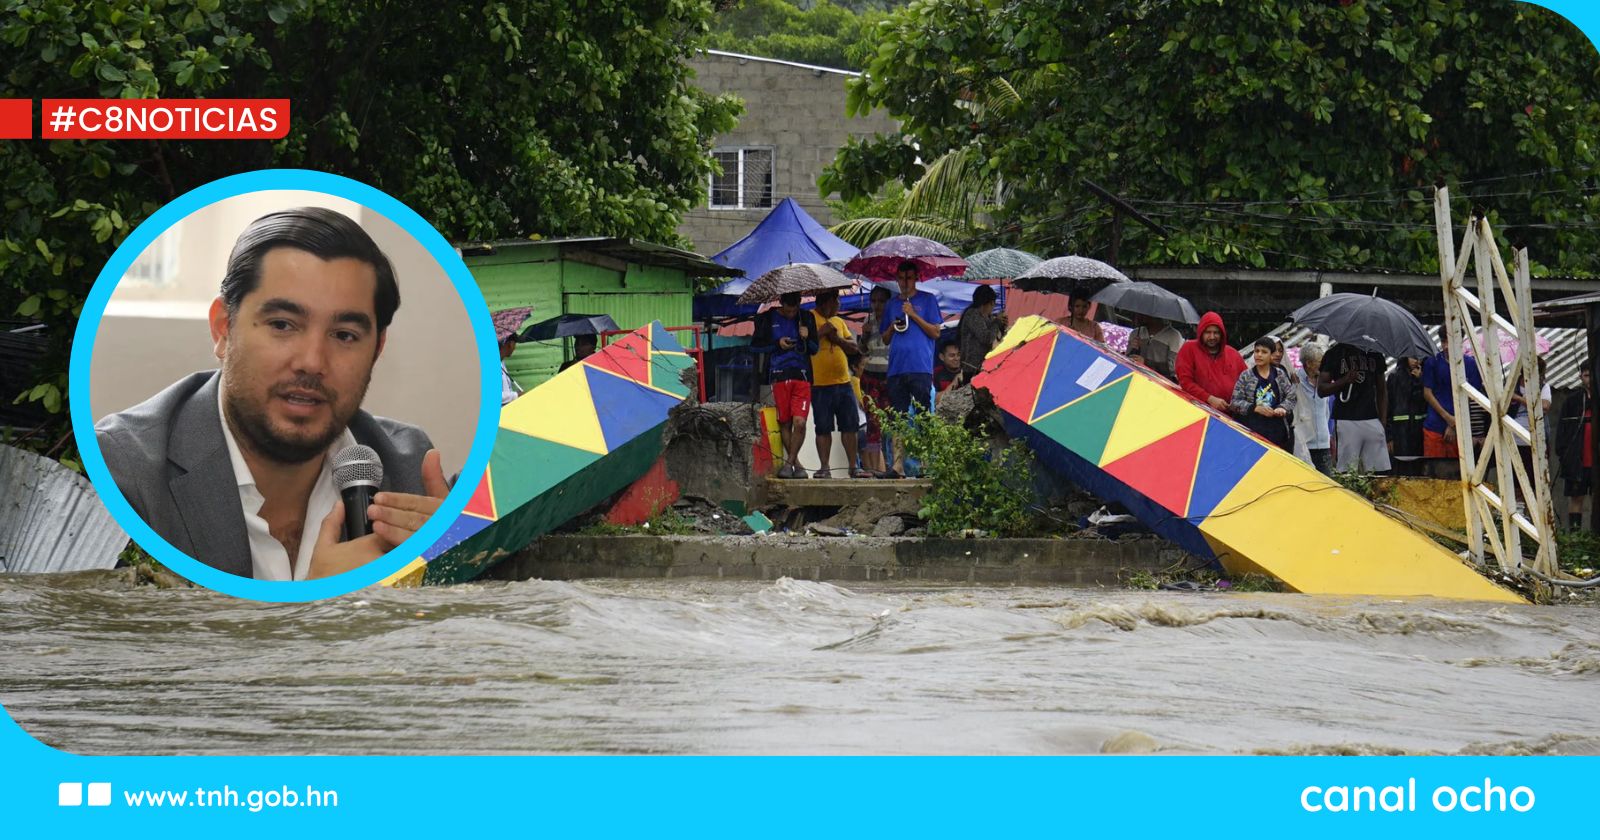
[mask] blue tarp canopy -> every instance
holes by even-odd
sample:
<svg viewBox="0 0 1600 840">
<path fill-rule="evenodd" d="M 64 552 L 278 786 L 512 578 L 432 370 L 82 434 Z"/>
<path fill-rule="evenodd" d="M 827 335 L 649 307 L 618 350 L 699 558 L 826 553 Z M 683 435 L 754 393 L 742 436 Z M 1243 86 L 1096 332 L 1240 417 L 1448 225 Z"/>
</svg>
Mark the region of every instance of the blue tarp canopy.
<svg viewBox="0 0 1600 840">
<path fill-rule="evenodd" d="M 932 293 L 938 300 L 941 312 L 948 314 L 964 312 L 972 303 L 973 295 L 980 284 L 954 279 L 943 278 L 934 280 L 917 282 L 917 290 Z M 877 283 L 867 280 L 863 285 L 869 287 L 881 287 L 887 289 L 893 298 L 899 298 L 900 292 L 898 285 L 894 283 Z M 1005 288 L 998 286 L 994 286 L 997 296 L 997 310 L 1004 311 L 1003 307 Z M 860 296 L 865 301 L 869 299 L 870 291 Z M 865 308 L 871 308 L 869 302 Z"/>
<path fill-rule="evenodd" d="M 791 198 L 784 198 L 747 236 L 710 258 L 716 263 L 743 270 L 745 274 L 695 298 L 694 314 L 697 321 L 710 317 L 753 315 L 759 307 L 752 305 L 739 306 L 735 301 L 755 279 L 770 270 L 792 263 L 823 263 L 832 260 L 847 260 L 857 254 L 859 249 L 829 232 L 809 215 Z"/>
</svg>

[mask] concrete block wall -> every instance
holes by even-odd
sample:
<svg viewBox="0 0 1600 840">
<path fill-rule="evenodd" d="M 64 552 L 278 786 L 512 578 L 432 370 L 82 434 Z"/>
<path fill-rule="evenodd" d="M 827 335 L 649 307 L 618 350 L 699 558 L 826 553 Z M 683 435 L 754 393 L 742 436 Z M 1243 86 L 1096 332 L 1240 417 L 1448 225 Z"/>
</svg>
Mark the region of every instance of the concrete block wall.
<svg viewBox="0 0 1600 840">
<path fill-rule="evenodd" d="M 710 94 L 734 93 L 745 101 L 745 113 L 736 129 L 713 140 L 714 147 L 771 147 L 774 152 L 774 204 L 790 196 L 825 227 L 834 223 L 833 218 L 817 189 L 817 179 L 849 137 L 896 133 L 899 124 L 882 111 L 851 119 L 845 118 L 846 82 L 856 74 L 845 71 L 811 68 L 778 61 L 711 52 L 698 54 L 689 62 L 696 75 L 696 85 Z M 713 255 L 744 236 L 765 216 L 769 208 L 716 211 L 704 205 L 686 213 L 678 232 L 693 241 L 696 251 Z"/>
<path fill-rule="evenodd" d="M 615 578 L 700 578 L 771 580 L 781 577 L 825 581 L 955 582 L 969 584 L 1119 586 L 1136 572 L 1159 573 L 1186 559 L 1185 552 L 1160 539 L 994 539 L 852 538 L 661 536 L 596 536 L 563 534 L 546 536 L 491 569 L 487 577 L 501 580 Z"/>
</svg>

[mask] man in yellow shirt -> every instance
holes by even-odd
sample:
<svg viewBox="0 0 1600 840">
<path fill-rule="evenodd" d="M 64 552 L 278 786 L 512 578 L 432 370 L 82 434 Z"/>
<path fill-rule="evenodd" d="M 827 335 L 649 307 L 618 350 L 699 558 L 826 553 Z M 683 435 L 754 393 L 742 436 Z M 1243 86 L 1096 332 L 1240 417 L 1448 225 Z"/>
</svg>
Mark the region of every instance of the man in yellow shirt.
<svg viewBox="0 0 1600 840">
<path fill-rule="evenodd" d="M 848 460 L 850 477 L 860 477 L 864 475 L 857 470 L 857 433 L 859 425 L 859 411 L 850 375 L 849 356 L 860 353 L 844 319 L 838 316 L 839 298 L 837 291 L 826 291 L 816 297 L 816 311 L 819 323 L 819 349 L 812 357 L 812 410 L 815 426 L 817 451 L 822 467 L 813 474 L 817 478 L 830 478 L 831 472 L 829 466 L 833 435 L 836 429 L 840 434 Z"/>
</svg>

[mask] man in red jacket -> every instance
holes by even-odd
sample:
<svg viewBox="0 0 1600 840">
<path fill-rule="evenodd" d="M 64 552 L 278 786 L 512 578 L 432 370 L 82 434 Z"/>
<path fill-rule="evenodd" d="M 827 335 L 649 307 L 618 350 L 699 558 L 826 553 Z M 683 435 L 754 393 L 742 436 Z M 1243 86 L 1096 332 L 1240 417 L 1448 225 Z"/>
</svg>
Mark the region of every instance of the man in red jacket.
<svg viewBox="0 0 1600 840">
<path fill-rule="evenodd" d="M 1227 344 L 1225 328 L 1221 316 L 1214 312 L 1206 312 L 1200 319 L 1197 339 L 1186 342 L 1180 349 L 1175 363 L 1177 380 L 1182 389 L 1196 399 L 1220 411 L 1227 411 L 1235 384 L 1246 366 L 1240 354 Z"/>
</svg>

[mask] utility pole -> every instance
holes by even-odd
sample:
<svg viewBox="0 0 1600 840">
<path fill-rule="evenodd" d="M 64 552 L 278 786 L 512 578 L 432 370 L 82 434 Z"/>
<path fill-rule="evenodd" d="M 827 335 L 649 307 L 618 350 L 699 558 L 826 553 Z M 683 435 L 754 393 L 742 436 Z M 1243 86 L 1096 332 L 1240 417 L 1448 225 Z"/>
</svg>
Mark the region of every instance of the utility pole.
<svg viewBox="0 0 1600 840">
<path fill-rule="evenodd" d="M 1111 239 L 1107 262 L 1114 266 L 1118 264 L 1122 234 L 1122 220 L 1124 215 L 1129 216 L 1157 234 L 1164 238 L 1170 235 L 1165 228 L 1139 211 L 1123 199 L 1085 177 L 1082 182 L 1088 190 L 1111 207 L 1113 212 L 1112 218 Z"/>
</svg>

